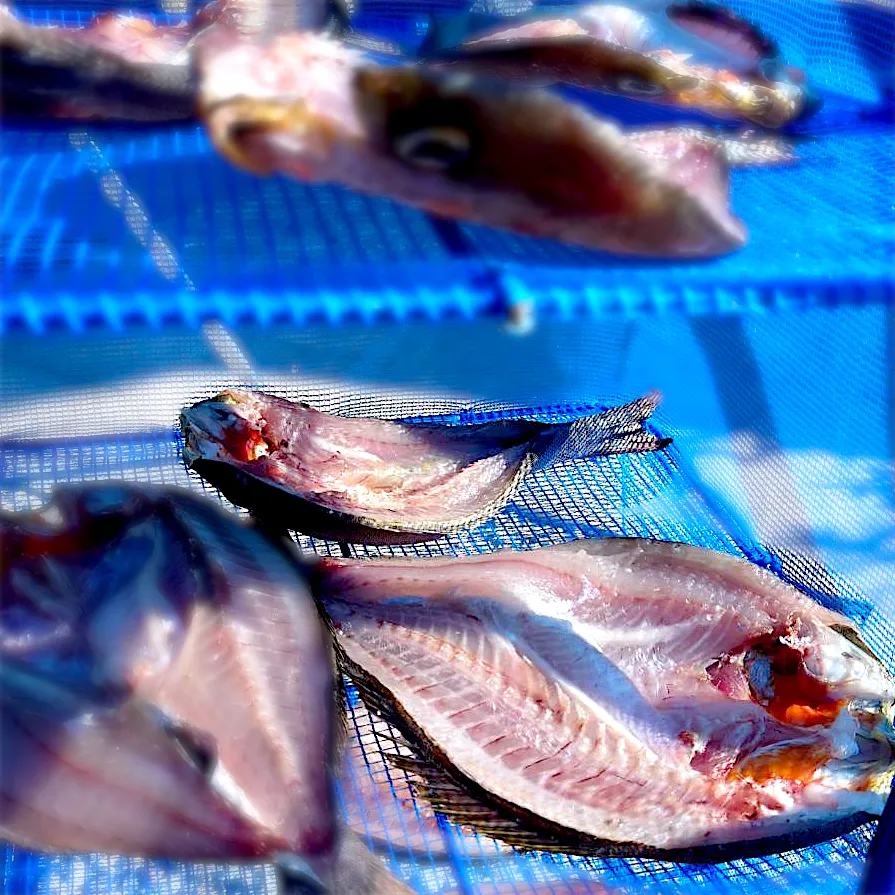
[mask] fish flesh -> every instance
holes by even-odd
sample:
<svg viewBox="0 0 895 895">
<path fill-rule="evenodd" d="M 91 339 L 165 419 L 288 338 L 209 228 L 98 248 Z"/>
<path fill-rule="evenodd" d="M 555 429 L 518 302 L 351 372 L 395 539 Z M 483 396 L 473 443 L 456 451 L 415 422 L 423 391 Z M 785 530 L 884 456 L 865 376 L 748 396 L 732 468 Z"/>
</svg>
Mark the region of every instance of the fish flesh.
<svg viewBox="0 0 895 895">
<path fill-rule="evenodd" d="M 821 107 L 817 94 L 809 88 L 804 73 L 785 65 L 775 43 L 753 26 L 725 8 L 704 2 L 663 2 L 629 5 L 595 4 L 574 9 L 546 10 L 511 18 L 471 14 L 445 19 L 435 16 L 418 53 L 423 59 L 483 74 L 543 84 L 566 83 L 619 96 L 685 109 L 694 109 L 721 118 L 731 118 L 775 128 L 809 117 Z"/>
<path fill-rule="evenodd" d="M 331 779 L 340 729 L 331 636 L 314 603 L 303 572 L 287 548 L 208 501 L 181 490 L 111 484 L 64 489 L 38 514 L 2 517 L 3 603 L 0 613 L 0 693 L 2 730 L 0 776 L 0 836 L 9 841 L 51 851 L 97 851 L 182 859 L 277 859 L 286 855 L 291 874 L 348 892 L 405 892 L 373 855 L 340 829 Z"/>
<path fill-rule="evenodd" d="M 418 790 L 435 809 L 516 846 L 581 853 L 712 862 L 790 848 L 842 833 L 881 813 L 895 770 L 895 682 L 867 648 L 853 624 L 751 563 L 701 548 L 646 540 L 610 538 L 514 553 L 409 560 L 321 561 L 314 587 L 332 620 L 344 666 L 368 706 L 397 728 L 416 754 L 390 760 L 416 777 Z"/>
<path fill-rule="evenodd" d="M 232 501 L 281 526 L 322 538 L 371 544 L 412 543 L 458 531 L 491 518 L 518 492 L 527 476 L 538 467 L 575 457 L 658 450 L 670 443 L 643 426 L 658 404 L 656 394 L 591 417 L 555 425 L 526 419 L 503 419 L 459 425 L 413 423 L 326 414 L 302 404 L 258 392 L 230 390 L 184 409 L 181 416 L 184 461 Z"/>
<path fill-rule="evenodd" d="M 193 119 L 196 114 L 196 82 L 192 56 L 197 41 L 211 30 L 223 29 L 254 39 L 297 28 L 337 31 L 347 26 L 347 13 L 338 0 L 214 0 L 203 7 L 190 19 L 164 26 L 147 17 L 122 13 L 106 13 L 93 18 L 85 27 L 62 27 L 29 24 L 15 16 L 8 6 L 0 4 L 0 111 L 6 116 L 71 120 L 146 122 L 169 122 Z"/>
<path fill-rule="evenodd" d="M 746 230 L 729 208 L 729 174 L 722 145 L 701 134 L 664 132 L 630 142 L 616 124 L 551 92 L 471 77 L 468 72 L 445 72 L 421 65 L 379 65 L 356 49 L 319 35 L 288 34 L 263 44 L 234 40 L 230 34 L 214 33 L 197 47 L 202 115 L 214 145 L 234 164 L 261 176 L 283 174 L 306 181 L 335 183 L 404 203 L 444 217 L 470 221 L 616 253 L 663 257 L 709 257 L 734 251 L 746 242 Z"/>
</svg>

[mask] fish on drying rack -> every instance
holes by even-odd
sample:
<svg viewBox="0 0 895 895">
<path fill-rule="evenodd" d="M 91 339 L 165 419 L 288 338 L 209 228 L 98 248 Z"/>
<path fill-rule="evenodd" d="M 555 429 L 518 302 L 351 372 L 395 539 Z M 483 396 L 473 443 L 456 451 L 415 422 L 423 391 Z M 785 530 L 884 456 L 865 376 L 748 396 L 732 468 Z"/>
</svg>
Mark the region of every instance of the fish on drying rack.
<svg viewBox="0 0 895 895">
<path fill-rule="evenodd" d="M 789 849 L 839 835 L 880 814 L 895 771 L 895 684 L 847 618 L 821 606 L 768 572 L 742 560 L 700 548 L 653 541 L 611 538 L 514 553 L 422 559 L 322 560 L 313 585 L 332 620 L 343 665 L 370 709 L 394 726 L 415 754 L 395 753 L 389 760 L 415 778 L 418 792 L 438 811 L 519 848 L 707 863 Z"/>
<path fill-rule="evenodd" d="M 660 450 L 671 441 L 652 434 L 644 425 L 659 401 L 656 394 L 572 423 L 550 424 L 533 420 L 498 420 L 460 425 L 413 423 L 325 414 L 306 405 L 258 392 L 230 390 L 184 409 L 181 416 L 184 462 L 234 502 L 249 509 L 257 518 L 316 537 L 370 544 L 413 543 L 433 539 L 486 521 L 511 500 L 532 471 L 571 458 Z"/>
<path fill-rule="evenodd" d="M 113 484 L 62 489 L 40 513 L 2 516 L 3 600 L 0 615 L 0 835 L 8 841 L 51 852 L 102 852 L 185 860 L 268 860 L 281 866 L 286 892 L 327 891 L 353 895 L 400 895 L 408 892 L 337 818 L 331 774 L 339 746 L 339 703 L 330 633 L 309 592 L 305 576 L 287 548 L 209 502 L 186 491 Z"/>
<path fill-rule="evenodd" d="M 541 8 L 514 18 L 471 13 L 449 17 L 434 16 L 418 53 L 428 62 L 515 80 L 546 84 L 565 83 L 640 101 L 704 112 L 716 117 L 741 120 L 773 129 L 808 117 L 818 110 L 821 101 L 808 85 L 804 73 L 786 65 L 775 42 L 727 8 L 698 0 L 669 3 L 664 0 L 626 5 L 602 4 L 552 9 Z"/>
<path fill-rule="evenodd" d="M 203 40 L 197 50 L 202 116 L 214 144 L 235 164 L 260 176 L 280 174 L 312 182 L 330 182 L 395 200 L 439 215 L 618 253 L 657 257 L 707 258 L 731 252 L 746 243 L 745 227 L 729 208 L 729 175 L 724 147 L 707 135 L 690 130 L 643 132 L 633 141 L 614 123 L 551 92 L 475 78 L 467 72 L 443 73 L 421 65 L 381 65 L 347 45 L 318 35 L 298 33 L 279 36 L 263 45 L 241 40 L 231 33 L 218 32 Z"/>
</svg>

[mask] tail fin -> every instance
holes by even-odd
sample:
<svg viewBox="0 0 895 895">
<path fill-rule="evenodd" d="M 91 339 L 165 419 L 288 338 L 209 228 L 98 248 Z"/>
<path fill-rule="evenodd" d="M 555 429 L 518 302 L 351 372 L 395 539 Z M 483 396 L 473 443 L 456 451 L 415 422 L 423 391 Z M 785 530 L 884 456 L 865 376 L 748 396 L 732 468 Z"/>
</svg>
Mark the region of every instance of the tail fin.
<svg viewBox="0 0 895 895">
<path fill-rule="evenodd" d="M 386 867 L 382 860 L 370 851 L 359 836 L 348 830 L 343 830 L 336 864 L 332 890 L 333 895 L 413 895 L 413 890 L 395 878 Z"/>
<path fill-rule="evenodd" d="M 670 445 L 673 439 L 661 437 L 646 428 L 644 424 L 661 401 L 661 395 L 656 391 L 630 403 L 607 410 L 599 414 L 558 425 L 552 429 L 551 439 L 541 454 L 537 466 L 541 468 L 573 459 L 616 454 L 650 452 L 660 450 Z"/>
</svg>

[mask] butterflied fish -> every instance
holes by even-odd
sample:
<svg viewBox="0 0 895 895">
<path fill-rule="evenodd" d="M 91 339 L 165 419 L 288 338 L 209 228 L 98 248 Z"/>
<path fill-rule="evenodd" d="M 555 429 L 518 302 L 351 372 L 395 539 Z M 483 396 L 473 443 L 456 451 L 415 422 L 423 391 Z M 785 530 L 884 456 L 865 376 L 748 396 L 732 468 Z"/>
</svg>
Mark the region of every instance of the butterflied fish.
<svg viewBox="0 0 895 895">
<path fill-rule="evenodd" d="M 0 832 L 4 839 L 51 851 L 102 851 L 178 859 L 245 858 L 280 860 L 291 874 L 343 893 L 405 892 L 352 834 L 342 835 L 330 783 L 339 727 L 331 640 L 294 557 L 283 547 L 206 500 L 182 491 L 117 485 L 64 489 L 40 514 L 2 518 L 4 604 L 0 610 L 0 692 L 2 728 L 0 776 Z"/>
<path fill-rule="evenodd" d="M 357 50 L 317 35 L 287 34 L 263 45 L 232 40 L 228 34 L 213 34 L 198 49 L 202 114 L 214 143 L 232 162 L 259 175 L 284 174 L 307 181 L 331 182 L 386 197 L 441 215 L 619 253 L 663 257 L 707 257 L 727 253 L 745 244 L 745 228 L 729 209 L 729 178 L 723 147 L 699 134 L 661 132 L 648 152 L 642 138 L 631 142 L 615 124 L 550 92 L 476 79 L 467 73 L 439 72 L 421 65 L 377 65 Z"/>
<path fill-rule="evenodd" d="M 528 474 L 540 466 L 574 457 L 657 450 L 669 444 L 643 427 L 659 400 L 656 394 L 577 422 L 552 425 L 530 420 L 501 420 L 465 425 L 423 424 L 325 414 L 305 405 L 257 392 L 231 390 L 185 409 L 181 416 L 184 461 L 236 503 L 281 525 L 313 536 L 364 543 L 409 543 L 430 539 L 477 524 L 496 514 L 518 491 Z"/>
<path fill-rule="evenodd" d="M 435 18 L 419 52 L 424 59 L 498 76 L 544 84 L 566 83 L 634 99 L 702 111 L 721 118 L 735 118 L 774 128 L 814 114 L 821 102 L 808 86 L 804 74 L 785 65 L 775 43 L 750 24 L 722 6 L 701 2 L 661 3 L 634 4 L 635 8 L 600 3 L 575 9 L 545 10 L 511 19 L 470 14 L 447 20 Z"/>
<path fill-rule="evenodd" d="M 216 0 L 200 9 L 193 18 L 171 25 L 157 24 L 148 17 L 112 12 L 97 16 L 84 27 L 60 27 L 29 24 L 15 17 L 9 8 L 0 4 L 0 110 L 4 115 L 80 120 L 119 120 L 135 122 L 177 121 L 194 118 L 196 111 L 196 85 L 192 55 L 198 37 L 218 27 L 253 38 L 295 29 L 320 30 L 344 28 L 348 17 L 339 0 L 306 0 L 297 3 L 284 0 Z"/>
<path fill-rule="evenodd" d="M 710 861 L 780 850 L 839 834 L 880 813 L 895 770 L 894 682 L 846 617 L 822 607 L 764 570 L 741 560 L 695 547 L 640 540 L 605 539 L 517 553 L 418 560 L 322 561 L 317 587 L 335 628 L 346 668 L 368 704 L 402 732 L 418 755 L 391 759 L 418 778 L 420 791 L 436 809 L 518 846 L 574 852 Z"/>
</svg>

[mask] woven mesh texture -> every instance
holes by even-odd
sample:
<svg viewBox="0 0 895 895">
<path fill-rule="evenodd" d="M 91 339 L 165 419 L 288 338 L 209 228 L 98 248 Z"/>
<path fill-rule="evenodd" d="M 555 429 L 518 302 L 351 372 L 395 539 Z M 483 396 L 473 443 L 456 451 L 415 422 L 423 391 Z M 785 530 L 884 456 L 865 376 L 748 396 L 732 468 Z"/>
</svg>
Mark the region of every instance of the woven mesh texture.
<svg viewBox="0 0 895 895">
<path fill-rule="evenodd" d="M 728 257 L 703 263 L 648 264 L 474 226 L 440 221 L 420 212 L 333 186 L 308 186 L 283 179 L 260 179 L 233 170 L 213 152 L 197 126 L 135 130 L 100 128 L 5 129 L 3 137 L 1 218 L 3 326 L 42 328 L 60 324 L 78 328 L 100 321 L 116 326 L 135 319 L 157 326 L 173 318 L 190 323 L 214 314 L 231 324 L 244 320 L 343 321 L 347 319 L 471 317 L 533 300 L 540 316 L 595 312 L 631 315 L 673 307 L 695 312 L 825 302 L 867 302 L 891 295 L 895 180 L 891 107 L 895 15 L 887 5 L 817 0 L 737 0 L 732 6 L 778 38 L 790 63 L 804 67 L 825 96 L 822 113 L 803 125 L 797 166 L 734 171 L 732 203 L 752 232 L 749 247 Z M 359 9 L 358 27 L 412 45 L 419 37 L 427 11 L 460 9 L 460 0 L 366 0 Z M 26 0 L 18 9 L 35 22 L 78 24 L 108 5 L 72 0 L 58 6 Z M 615 101 L 578 91 L 574 97 L 630 124 L 667 121 L 672 114 L 644 104 Z M 135 8 L 170 18 L 148 2 Z M 179 0 L 165 0 L 170 11 L 186 8 Z"/>
<path fill-rule="evenodd" d="M 4 339 L 0 381 L 0 499 L 7 510 L 40 506 L 57 483 L 113 479 L 178 484 L 219 496 L 182 465 L 176 420 L 181 407 L 230 386 L 253 385 L 333 411 L 403 418 L 521 416 L 567 421 L 659 388 L 665 399 L 652 422 L 658 434 L 676 438 L 667 452 L 570 461 L 535 473 L 507 508 L 489 523 L 425 545 L 401 548 L 350 548 L 351 554 L 468 554 L 609 535 L 643 536 L 690 542 L 752 559 L 854 618 L 885 663 L 895 670 L 895 523 L 892 376 L 895 317 L 890 305 L 782 311 L 769 316 L 672 316 L 594 325 L 545 323 L 523 338 L 486 323 L 342 328 L 245 327 L 235 334 L 216 324 L 127 332 L 21 334 Z M 351 747 L 339 787 L 346 820 L 420 893 L 465 895 L 550 892 L 573 895 L 575 878 L 599 881 L 611 891 L 696 893 L 785 891 L 852 895 L 857 889 L 873 823 L 831 842 L 775 856 L 710 866 L 520 854 L 444 822 L 409 794 L 406 778 L 383 761 L 392 734 L 351 697 Z M 274 894 L 275 878 L 265 867 L 195 866 L 99 857 L 50 857 L 8 847 L 2 862 L 3 895 Z M 298 537 L 304 549 L 341 556 L 340 545 Z"/>
</svg>

